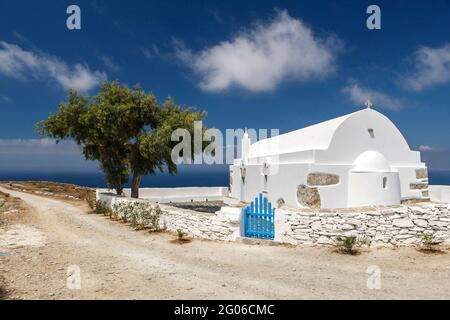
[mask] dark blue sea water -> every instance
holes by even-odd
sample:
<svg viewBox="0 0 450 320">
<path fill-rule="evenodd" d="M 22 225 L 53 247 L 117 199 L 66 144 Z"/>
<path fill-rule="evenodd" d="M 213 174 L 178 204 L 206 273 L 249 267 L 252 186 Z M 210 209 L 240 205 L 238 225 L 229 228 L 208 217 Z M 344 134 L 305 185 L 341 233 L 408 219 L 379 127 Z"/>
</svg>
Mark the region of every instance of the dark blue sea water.
<svg viewBox="0 0 450 320">
<path fill-rule="evenodd" d="M 211 171 L 180 172 L 178 175 L 160 174 L 153 176 L 147 176 L 142 179 L 141 187 L 176 187 L 199 186 L 228 186 L 229 182 L 229 175 L 226 169 Z M 29 181 L 33 180 L 42 181 L 50 181 L 68 183 L 91 187 L 105 187 L 102 172 L 83 173 L 75 172 L 71 173 L 29 172 L 4 172 L 0 172 L 0 181 Z M 430 184 L 435 184 L 450 185 L 450 171 L 437 171 L 429 170 L 429 178 Z"/>
<path fill-rule="evenodd" d="M 434 185 L 450 185 L 450 171 L 441 171 L 429 170 L 429 184 Z"/>
<path fill-rule="evenodd" d="M 142 187 L 176 187 L 199 186 L 228 186 L 229 182 L 229 173 L 223 170 L 211 172 L 183 172 L 176 175 L 171 175 L 166 173 L 143 177 L 141 184 Z M 55 173 L 45 172 L 6 172 L 4 173 L 0 172 L 0 181 L 47 181 L 67 183 L 90 187 L 99 188 L 105 187 L 104 177 L 103 173 L 99 172 L 82 173 L 76 172 L 72 173 L 68 172 Z M 129 183 L 126 187 L 131 187 Z"/>
</svg>

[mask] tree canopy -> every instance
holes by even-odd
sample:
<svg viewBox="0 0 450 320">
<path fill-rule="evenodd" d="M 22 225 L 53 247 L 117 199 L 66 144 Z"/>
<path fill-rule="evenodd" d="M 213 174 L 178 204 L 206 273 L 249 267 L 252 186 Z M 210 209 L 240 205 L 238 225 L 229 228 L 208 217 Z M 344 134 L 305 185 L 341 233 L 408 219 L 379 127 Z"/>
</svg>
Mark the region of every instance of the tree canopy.
<svg viewBox="0 0 450 320">
<path fill-rule="evenodd" d="M 115 189 L 118 194 L 122 193 L 124 184 L 128 183 L 128 175 L 133 174 L 132 197 L 137 197 L 142 175 L 151 175 L 166 168 L 171 175 L 177 172 L 177 167 L 171 157 L 171 152 L 176 143 L 171 138 L 172 132 L 177 129 L 185 129 L 193 136 L 195 121 L 200 121 L 206 116 L 205 112 L 196 111 L 192 108 L 178 105 L 169 97 L 161 106 L 153 94 L 144 92 L 139 86 L 130 88 L 115 81 L 103 83 L 98 93 L 94 97 L 84 96 L 70 89 L 67 101 L 60 103 L 58 110 L 46 119 L 38 123 L 37 130 L 40 134 L 54 139 L 58 142 L 64 139 L 72 139 L 82 146 L 84 157 L 89 160 L 99 160 L 101 169 L 104 173 L 108 187 Z"/>
</svg>

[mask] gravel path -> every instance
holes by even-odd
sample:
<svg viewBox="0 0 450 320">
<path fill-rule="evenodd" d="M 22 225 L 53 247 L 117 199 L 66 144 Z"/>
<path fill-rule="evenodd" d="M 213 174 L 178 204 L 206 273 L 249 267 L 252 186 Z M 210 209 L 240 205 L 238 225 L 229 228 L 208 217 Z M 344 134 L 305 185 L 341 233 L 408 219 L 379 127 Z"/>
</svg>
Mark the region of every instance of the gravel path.
<svg viewBox="0 0 450 320">
<path fill-rule="evenodd" d="M 165 233 L 150 233 L 146 231 L 134 231 L 128 226 L 99 215 L 87 214 L 86 208 L 69 204 L 65 202 L 0 188 L 0 190 L 22 199 L 31 209 L 29 218 L 24 222 L 0 229 L 4 236 L 8 231 L 13 237 L 0 237 L 0 271 L 9 287 L 14 289 L 12 298 L 39 299 L 263 299 L 320 299 L 443 298 L 450 299 L 450 252 L 439 255 L 428 255 L 418 252 L 414 248 L 365 250 L 360 256 L 350 256 L 337 254 L 330 248 L 263 246 L 195 240 L 181 245 L 170 242 L 175 237 Z M 81 274 L 81 290 L 71 290 L 66 287 L 67 268 L 72 265 L 80 266 Z M 374 265 L 381 269 L 381 290 L 371 290 L 367 289 L 367 268 Z M 17 241 L 27 238 L 27 232 L 35 237 L 41 234 L 41 238 L 31 243 Z"/>
</svg>

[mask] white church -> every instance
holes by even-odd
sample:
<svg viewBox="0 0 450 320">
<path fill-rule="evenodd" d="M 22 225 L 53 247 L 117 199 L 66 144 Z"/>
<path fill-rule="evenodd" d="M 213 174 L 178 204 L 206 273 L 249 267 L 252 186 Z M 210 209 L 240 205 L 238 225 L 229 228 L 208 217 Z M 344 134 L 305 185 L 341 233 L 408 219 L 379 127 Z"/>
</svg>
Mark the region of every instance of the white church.
<svg viewBox="0 0 450 320">
<path fill-rule="evenodd" d="M 298 130 L 252 143 L 246 132 L 242 140 L 241 158 L 235 159 L 230 168 L 230 198 L 242 202 L 251 202 L 261 191 L 274 204 L 280 206 L 284 204 L 295 207 L 326 208 L 344 208 L 377 205 L 397 205 L 406 200 L 428 200 L 428 177 L 426 165 L 421 161 L 420 152 L 411 150 L 402 134 L 388 118 L 379 112 L 372 109 L 372 104 L 368 101 L 365 109 Z"/>
</svg>

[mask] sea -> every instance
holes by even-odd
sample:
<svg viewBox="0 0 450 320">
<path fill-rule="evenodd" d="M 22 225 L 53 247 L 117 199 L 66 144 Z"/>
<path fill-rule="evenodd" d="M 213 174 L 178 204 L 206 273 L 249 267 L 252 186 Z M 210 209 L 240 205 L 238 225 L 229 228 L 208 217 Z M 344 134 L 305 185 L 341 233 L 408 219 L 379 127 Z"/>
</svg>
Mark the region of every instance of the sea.
<svg viewBox="0 0 450 320">
<path fill-rule="evenodd" d="M 181 172 L 175 175 L 171 175 L 167 173 L 162 173 L 150 176 L 143 176 L 141 183 L 141 187 L 177 187 L 200 186 L 210 187 L 215 186 L 229 186 L 229 175 L 228 171 L 222 170 L 212 171 Z M 103 172 L 0 172 L 0 181 L 46 181 L 66 183 L 95 188 L 102 188 L 106 187 Z M 124 187 L 130 187 L 131 181 L 131 176 L 128 183 Z"/>
<path fill-rule="evenodd" d="M 196 171 L 192 172 L 188 171 L 181 172 L 176 175 L 171 175 L 167 173 L 162 173 L 151 176 L 146 176 L 142 178 L 141 187 L 166 187 L 211 186 L 229 186 L 229 174 L 227 168 L 213 171 Z M 102 188 L 106 187 L 104 180 L 104 176 L 102 172 L 0 172 L 0 181 L 47 181 L 67 183 L 96 188 Z M 433 170 L 429 170 L 429 183 L 433 185 L 450 185 L 450 171 Z M 125 187 L 130 187 L 131 177 L 129 182 Z"/>
</svg>

